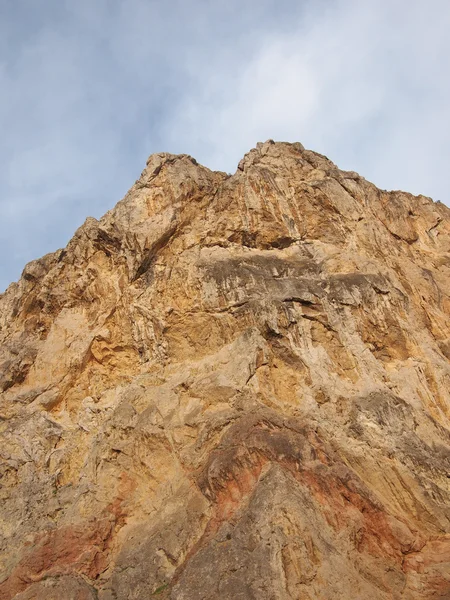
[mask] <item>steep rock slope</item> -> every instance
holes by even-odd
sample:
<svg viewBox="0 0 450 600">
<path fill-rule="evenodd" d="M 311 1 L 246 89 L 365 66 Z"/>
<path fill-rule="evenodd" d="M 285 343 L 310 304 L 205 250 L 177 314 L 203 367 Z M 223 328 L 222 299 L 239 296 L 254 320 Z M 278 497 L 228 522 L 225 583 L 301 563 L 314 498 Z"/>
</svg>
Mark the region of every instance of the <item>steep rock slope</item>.
<svg viewBox="0 0 450 600">
<path fill-rule="evenodd" d="M 65 248 L 26 265 L 21 279 L 0 296 L 0 450 L 1 462 L 0 545 L 0 597 L 5 600 L 109 600 L 163 598 L 175 600 L 396 599 L 450 598 L 450 210 L 426 197 L 380 190 L 355 173 L 341 171 L 326 158 L 295 144 L 266 142 L 247 153 L 233 176 L 207 170 L 187 155 L 152 154 L 142 175 L 124 199 L 100 220 L 88 219 Z"/>
</svg>

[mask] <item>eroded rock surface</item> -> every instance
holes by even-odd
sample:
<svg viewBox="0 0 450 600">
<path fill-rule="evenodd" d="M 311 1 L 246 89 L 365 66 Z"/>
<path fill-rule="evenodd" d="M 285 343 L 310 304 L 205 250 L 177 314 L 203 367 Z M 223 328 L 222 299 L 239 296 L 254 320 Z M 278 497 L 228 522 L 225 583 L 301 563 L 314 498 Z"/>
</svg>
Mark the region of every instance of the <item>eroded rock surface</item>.
<svg viewBox="0 0 450 600">
<path fill-rule="evenodd" d="M 65 248 L 26 265 L 21 279 L 0 296 L 0 412 L 1 500 L 0 597 L 5 600 L 148 600 L 153 597 L 175 600 L 222 600 L 449 599 L 450 587 L 450 209 L 425 197 L 380 190 L 355 173 L 341 171 L 326 158 L 295 144 L 268 142 L 248 152 L 233 176 L 208 170 L 186 155 L 154 154 L 129 194 L 99 221 L 89 218 Z"/>
</svg>

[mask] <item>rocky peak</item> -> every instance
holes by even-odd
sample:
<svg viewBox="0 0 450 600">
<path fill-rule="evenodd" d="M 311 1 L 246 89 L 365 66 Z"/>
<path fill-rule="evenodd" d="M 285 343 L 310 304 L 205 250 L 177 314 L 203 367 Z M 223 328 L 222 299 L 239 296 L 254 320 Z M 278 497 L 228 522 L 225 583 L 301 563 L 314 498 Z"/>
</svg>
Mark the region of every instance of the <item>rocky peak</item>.
<svg viewBox="0 0 450 600">
<path fill-rule="evenodd" d="M 174 600 L 330 598 L 421 599 L 450 597 L 450 209 L 423 196 L 382 191 L 355 173 L 339 170 L 330 160 L 300 145 L 267 141 L 246 153 L 234 175 L 208 170 L 188 155 L 154 154 L 126 196 L 100 220 L 88 218 L 65 248 L 26 265 L 20 280 L 0 296 L 0 495 L 0 597 L 7 599 L 148 599 L 153 595 Z"/>
</svg>

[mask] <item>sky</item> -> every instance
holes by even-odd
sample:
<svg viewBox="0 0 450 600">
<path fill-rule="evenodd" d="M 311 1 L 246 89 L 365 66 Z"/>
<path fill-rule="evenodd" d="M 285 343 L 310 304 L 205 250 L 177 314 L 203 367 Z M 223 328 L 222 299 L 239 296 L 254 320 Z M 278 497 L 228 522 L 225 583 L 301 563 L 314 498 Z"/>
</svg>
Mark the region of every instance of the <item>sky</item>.
<svg viewBox="0 0 450 600">
<path fill-rule="evenodd" d="M 25 263 L 64 246 L 88 215 L 98 218 L 118 202 L 141 173 L 148 156 L 155 152 L 188 153 L 210 168 L 233 173 L 241 157 L 260 140 L 299 141 L 306 147 L 326 155 L 341 168 L 356 171 L 383 189 L 398 189 L 423 194 L 450 205 L 448 178 L 450 170 L 450 6 L 449 0 L 173 0 L 0 0 L 0 293 L 21 274 Z"/>
</svg>

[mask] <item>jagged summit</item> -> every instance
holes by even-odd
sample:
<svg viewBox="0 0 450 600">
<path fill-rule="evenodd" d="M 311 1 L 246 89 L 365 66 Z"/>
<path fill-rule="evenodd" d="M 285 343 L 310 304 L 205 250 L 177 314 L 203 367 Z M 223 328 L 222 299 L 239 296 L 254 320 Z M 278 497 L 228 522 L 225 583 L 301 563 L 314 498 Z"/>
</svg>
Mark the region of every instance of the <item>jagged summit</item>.
<svg viewBox="0 0 450 600">
<path fill-rule="evenodd" d="M 0 296 L 0 445 L 2 484 L 0 510 L 1 556 L 0 595 L 1 599 L 147 600 L 154 595 L 173 600 L 212 599 L 425 599 L 450 597 L 450 209 L 423 196 L 383 191 L 354 172 L 340 171 L 330 160 L 297 144 L 264 142 L 246 154 L 233 175 L 209 170 L 187 155 L 153 154 L 129 194 L 99 220 L 88 218 L 65 248 L 26 265 L 21 279 Z"/>
<path fill-rule="evenodd" d="M 331 179 L 335 179 L 347 192 L 352 194 L 347 188 L 354 186 L 354 182 L 361 182 L 373 192 L 383 193 L 355 172 L 339 170 L 327 157 L 304 148 L 301 143 L 276 142 L 269 140 L 264 143 L 260 142 L 244 156 L 238 165 L 236 173 L 231 176 L 223 172 L 213 172 L 198 163 L 196 159 L 186 154 L 176 155 L 164 152 L 150 155 L 146 163 L 146 167 L 137 181 L 124 198 L 100 220 L 89 217 L 84 225 L 75 233 L 75 238 L 93 228 L 99 222 L 111 227 L 111 222 L 118 222 L 120 227 L 129 226 L 131 230 L 135 224 L 134 220 L 141 218 L 139 204 L 142 198 L 138 191 L 151 185 L 163 168 L 169 170 L 174 188 L 185 186 L 193 182 L 201 188 L 210 186 L 214 186 L 214 192 L 219 191 L 223 184 L 230 186 L 232 182 L 224 183 L 230 178 L 234 181 L 250 171 L 261 168 L 266 164 L 273 169 L 275 165 L 291 166 L 298 164 L 306 168 L 305 184 L 312 177 L 317 177 L 317 181 Z M 383 218 L 395 222 L 391 224 L 401 232 L 405 223 L 405 215 L 414 216 L 410 204 L 435 206 L 432 200 L 423 196 L 417 197 L 401 192 L 390 195 L 389 209 Z M 413 220 L 409 219 L 403 234 L 415 239 L 415 233 L 411 231 Z M 51 256 L 58 255 L 66 250 L 60 250 L 38 260 L 38 264 L 46 263 Z M 167 206 L 166 198 L 159 206 L 152 207 L 154 212 L 162 212 Z M 436 215 L 436 219 L 440 219 L 440 210 L 448 215 L 446 206 L 441 206 Z M 24 271 L 30 277 L 29 271 L 36 267 L 34 260 Z M 173 194 L 179 194 L 178 201 L 184 196 L 180 189 L 174 189 Z M 380 208 L 379 203 L 375 203 L 374 209 Z M 144 212 L 145 221 L 148 215 Z"/>
</svg>

